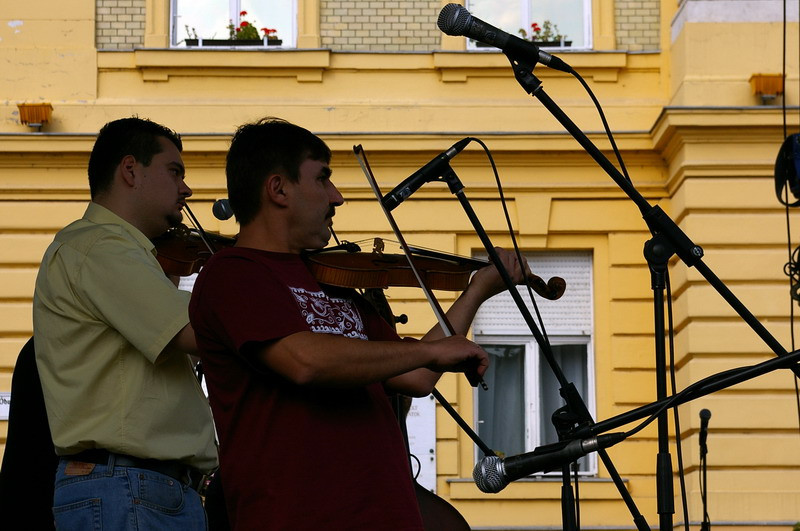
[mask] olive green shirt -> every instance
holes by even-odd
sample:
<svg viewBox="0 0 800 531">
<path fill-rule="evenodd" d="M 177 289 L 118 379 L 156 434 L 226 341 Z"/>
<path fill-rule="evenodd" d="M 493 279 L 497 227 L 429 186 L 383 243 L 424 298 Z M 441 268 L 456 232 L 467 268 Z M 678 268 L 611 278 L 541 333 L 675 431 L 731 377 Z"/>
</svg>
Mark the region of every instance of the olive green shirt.
<svg viewBox="0 0 800 531">
<path fill-rule="evenodd" d="M 165 275 L 156 259 L 154 245 L 139 230 L 102 206 L 91 202 L 83 217 L 60 231 L 45 253 L 36 282 L 33 307 L 34 332 L 37 363 L 42 383 L 49 423 L 57 454 L 68 455 L 94 448 L 145 458 L 181 461 L 207 472 L 217 465 L 217 452 L 211 411 L 186 354 L 165 347 L 188 322 L 188 292 L 179 291 Z"/>
</svg>

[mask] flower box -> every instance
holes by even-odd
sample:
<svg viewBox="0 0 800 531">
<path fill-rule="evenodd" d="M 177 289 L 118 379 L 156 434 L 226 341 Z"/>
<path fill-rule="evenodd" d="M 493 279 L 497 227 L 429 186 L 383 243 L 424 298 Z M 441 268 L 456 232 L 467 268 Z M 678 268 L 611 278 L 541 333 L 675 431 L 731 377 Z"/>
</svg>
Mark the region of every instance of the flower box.
<svg viewBox="0 0 800 531">
<path fill-rule="evenodd" d="M 539 47 L 569 47 L 572 45 L 572 41 L 565 40 L 563 41 L 532 41 Z"/>
<path fill-rule="evenodd" d="M 572 45 L 572 41 L 568 40 L 563 41 L 532 41 L 536 46 L 541 47 L 569 47 Z M 472 41 L 477 48 L 495 48 L 495 46 L 477 41 Z"/>
<path fill-rule="evenodd" d="M 187 47 L 218 47 L 271 46 L 279 46 L 283 43 L 281 39 L 197 39 L 185 39 L 185 43 Z"/>
<path fill-rule="evenodd" d="M 52 105 L 49 103 L 17 103 L 21 123 L 33 127 L 40 127 L 50 121 L 53 109 Z"/>
</svg>

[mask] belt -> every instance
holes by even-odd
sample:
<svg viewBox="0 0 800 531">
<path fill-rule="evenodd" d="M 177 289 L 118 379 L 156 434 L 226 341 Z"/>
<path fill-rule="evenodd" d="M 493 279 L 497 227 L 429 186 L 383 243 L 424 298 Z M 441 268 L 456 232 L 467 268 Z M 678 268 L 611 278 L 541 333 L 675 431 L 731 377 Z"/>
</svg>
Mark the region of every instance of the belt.
<svg viewBox="0 0 800 531">
<path fill-rule="evenodd" d="M 111 465 L 110 460 L 113 455 L 114 466 L 140 468 L 156 472 L 168 476 L 193 489 L 198 492 L 203 492 L 208 477 L 195 468 L 175 460 L 166 461 L 162 460 L 139 458 L 123 454 L 114 453 L 103 449 L 93 449 L 83 451 L 77 454 L 61 456 L 61 459 L 104 465 Z"/>
</svg>

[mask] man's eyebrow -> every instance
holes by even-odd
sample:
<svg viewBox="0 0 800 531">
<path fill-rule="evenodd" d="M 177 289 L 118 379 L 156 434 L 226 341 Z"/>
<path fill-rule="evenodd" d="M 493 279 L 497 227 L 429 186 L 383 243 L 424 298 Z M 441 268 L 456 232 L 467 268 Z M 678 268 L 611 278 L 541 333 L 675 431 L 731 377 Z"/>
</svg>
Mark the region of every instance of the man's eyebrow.
<svg viewBox="0 0 800 531">
<path fill-rule="evenodd" d="M 184 173 L 185 175 L 185 166 L 181 163 L 177 161 L 171 161 L 171 162 L 167 164 L 170 166 L 177 167 L 183 175 Z"/>
</svg>

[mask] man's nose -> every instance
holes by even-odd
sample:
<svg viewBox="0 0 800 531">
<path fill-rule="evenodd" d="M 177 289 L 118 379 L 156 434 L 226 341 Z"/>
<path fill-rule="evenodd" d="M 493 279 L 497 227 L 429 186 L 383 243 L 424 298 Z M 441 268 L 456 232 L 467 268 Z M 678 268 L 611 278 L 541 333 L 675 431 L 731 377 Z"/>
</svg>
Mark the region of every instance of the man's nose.
<svg viewBox="0 0 800 531">
<path fill-rule="evenodd" d="M 181 188 L 180 192 L 182 196 L 189 197 L 193 195 L 193 192 L 191 188 L 187 185 L 185 181 L 181 181 Z"/>
<path fill-rule="evenodd" d="M 344 199 L 342 195 L 339 191 L 337 187 L 331 183 L 331 188 L 329 192 L 329 198 L 330 204 L 336 206 L 340 206 L 344 203 Z"/>
</svg>

